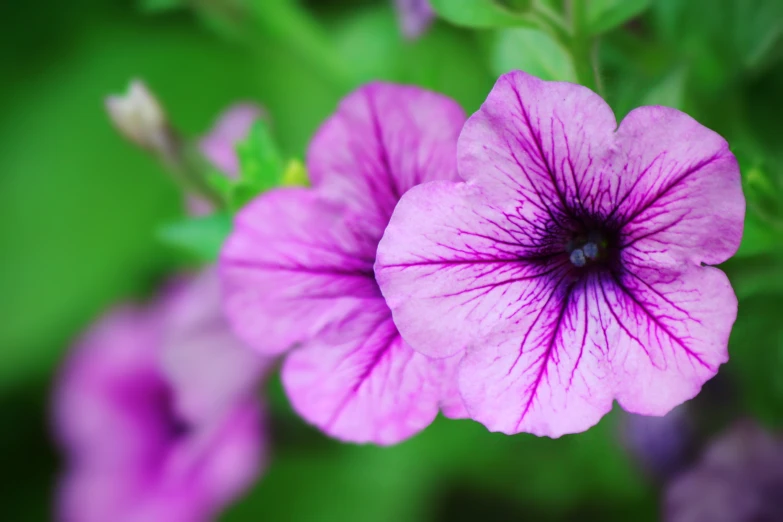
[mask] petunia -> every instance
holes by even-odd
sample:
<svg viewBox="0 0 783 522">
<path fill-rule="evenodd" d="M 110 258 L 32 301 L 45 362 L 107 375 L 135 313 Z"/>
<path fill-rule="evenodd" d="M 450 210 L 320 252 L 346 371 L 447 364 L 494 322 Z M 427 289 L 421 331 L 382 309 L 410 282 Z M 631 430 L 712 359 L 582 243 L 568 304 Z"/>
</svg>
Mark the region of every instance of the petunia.
<svg viewBox="0 0 783 522">
<path fill-rule="evenodd" d="M 659 106 L 637 108 L 618 125 L 610 107 L 590 89 L 567 83 L 544 82 L 517 70 L 501 77 L 478 112 L 467 121 L 458 143 L 458 168 L 464 183 L 434 182 L 417 186 L 402 197 L 380 244 L 375 273 L 400 332 L 416 351 L 434 357 L 450 356 L 466 348 L 459 370 L 459 388 L 471 417 L 493 430 L 510 434 L 524 432 L 555 437 L 588 429 L 611 409 L 614 398 L 629 412 L 659 416 L 696 395 L 728 357 L 727 342 L 737 311 L 737 300 L 725 274 L 712 266 L 728 259 L 739 248 L 745 208 L 737 162 L 722 138 L 680 111 Z"/>
<path fill-rule="evenodd" d="M 58 519 L 67 522 L 164 522 L 191 522 L 212 520 L 222 508 L 248 487 L 263 467 L 265 438 L 261 423 L 261 406 L 252 393 L 268 362 L 230 337 L 215 296 L 217 285 L 214 275 L 208 272 L 195 281 L 186 283 L 146 308 L 128 305 L 114 309 L 87 333 L 68 358 L 55 391 L 54 417 L 57 438 L 66 455 L 66 469 L 59 486 L 57 511 Z"/>
<path fill-rule="evenodd" d="M 423 35 L 432 23 L 435 17 L 435 13 L 430 4 L 429 0 L 394 0 L 400 27 L 403 35 L 409 39 L 415 39 Z"/>
<path fill-rule="evenodd" d="M 236 217 L 233 231 L 223 247 L 220 262 L 224 294 L 224 308 L 238 335 L 262 353 L 275 354 L 297 347 L 283 362 L 282 381 L 293 406 L 305 419 L 332 436 L 348 441 L 390 444 L 409 437 L 430 424 L 441 405 L 446 415 L 457 416 L 465 413 L 451 377 L 457 359 L 433 361 L 413 351 L 399 335 L 374 277 L 373 268 L 377 246 L 399 197 L 413 186 L 429 180 L 456 180 L 456 142 L 465 117 L 458 104 L 441 95 L 413 87 L 376 83 L 358 89 L 342 101 L 337 112 L 319 129 L 308 150 L 307 163 L 313 189 L 283 188 L 268 192 L 246 206 Z"/>
<path fill-rule="evenodd" d="M 783 520 L 783 499 L 780 494 L 783 489 L 783 440 L 779 434 L 773 436 L 749 421 L 741 421 L 732 426 L 709 446 L 697 465 L 674 479 L 666 488 L 664 518 L 668 522 L 689 522 L 693 521 L 732 522 L 776 521 Z"/>
</svg>

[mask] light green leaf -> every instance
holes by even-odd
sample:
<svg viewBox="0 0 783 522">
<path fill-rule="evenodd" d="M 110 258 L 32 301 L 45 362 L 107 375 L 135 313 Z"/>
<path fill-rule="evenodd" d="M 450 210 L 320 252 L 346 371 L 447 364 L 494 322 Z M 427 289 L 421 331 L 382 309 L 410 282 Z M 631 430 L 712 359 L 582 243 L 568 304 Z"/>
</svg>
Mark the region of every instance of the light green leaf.
<svg viewBox="0 0 783 522">
<path fill-rule="evenodd" d="M 666 76 L 649 90 L 643 99 L 642 105 L 660 105 L 683 110 L 685 95 L 685 89 L 687 76 L 686 69 L 682 68 L 678 68 Z"/>
<path fill-rule="evenodd" d="M 201 262 L 213 262 L 217 260 L 222 244 L 230 232 L 233 220 L 229 214 L 217 213 L 206 217 L 187 219 L 165 225 L 158 230 L 158 238 L 163 242 L 185 252 Z"/>
<path fill-rule="evenodd" d="M 480 28 L 523 26 L 533 26 L 534 23 L 530 17 L 521 12 L 513 12 L 495 0 L 429 0 L 432 6 L 439 16 L 451 23 L 462 26 Z"/>
<path fill-rule="evenodd" d="M 494 73 L 498 76 L 512 70 L 521 70 L 545 80 L 567 81 L 576 82 L 576 74 L 570 54 L 556 41 L 548 34 L 537 29 L 521 28 L 498 31 L 491 58 L 491 66 Z"/>
<path fill-rule="evenodd" d="M 652 0 L 587 0 L 587 29 L 589 33 L 594 35 L 609 31 L 636 16 L 640 14 L 650 6 Z"/>
<path fill-rule="evenodd" d="M 262 119 L 254 124 L 246 140 L 237 144 L 237 150 L 240 166 L 240 178 L 241 182 L 259 193 L 278 185 L 284 168 L 284 162 L 267 125 Z"/>
</svg>

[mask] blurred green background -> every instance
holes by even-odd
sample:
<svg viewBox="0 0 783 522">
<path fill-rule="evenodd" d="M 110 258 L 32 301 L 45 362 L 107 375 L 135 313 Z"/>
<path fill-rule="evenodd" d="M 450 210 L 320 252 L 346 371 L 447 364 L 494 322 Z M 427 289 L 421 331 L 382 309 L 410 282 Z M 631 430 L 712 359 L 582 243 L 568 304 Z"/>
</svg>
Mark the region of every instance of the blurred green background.
<svg viewBox="0 0 783 522">
<path fill-rule="evenodd" d="M 155 238 L 158 227 L 182 215 L 181 196 L 160 166 L 116 135 L 102 108 L 106 94 L 122 92 L 131 78 L 143 78 L 162 101 L 176 126 L 193 137 L 207 131 L 219 112 L 234 101 L 253 100 L 268 108 L 277 140 L 288 155 L 301 157 L 314 130 L 350 88 L 376 78 L 421 85 L 455 97 L 469 113 L 477 109 L 500 73 L 518 67 L 551 79 L 570 79 L 575 66 L 561 48 L 516 29 L 468 29 L 439 20 L 423 38 L 407 42 L 400 34 L 391 1 L 255 0 L 257 5 L 291 5 L 299 18 L 283 21 L 274 14 L 248 31 L 237 32 L 205 14 L 216 0 L 192 2 L 203 9 L 157 9 L 163 1 L 35 0 L 0 4 L 0 59 L 4 72 L 0 92 L 0 413 L 3 472 L 0 493 L 4 521 L 47 521 L 59 462 L 48 436 L 47 404 L 52 377 L 71 340 L 111 303 L 147 293 L 182 259 Z M 620 117 L 637 105 L 658 103 L 678 107 L 727 137 L 741 160 L 749 208 L 743 249 L 726 267 L 740 299 L 740 315 L 732 337 L 731 358 L 714 386 L 693 402 L 700 419 L 699 437 L 706 438 L 735 416 L 752 415 L 771 427 L 783 425 L 783 190 L 783 2 L 776 0 L 656 0 L 640 3 L 638 17 L 607 27 L 597 50 L 605 96 Z M 645 474 L 620 441 L 618 425 L 623 415 L 617 410 L 589 432 L 553 440 L 491 434 L 475 422 L 439 420 L 422 434 L 393 448 L 359 447 L 329 441 L 292 415 L 277 381 L 269 383 L 273 443 L 271 468 L 247 496 L 225 514 L 224 520 L 316 521 L 591 520 L 657 520 L 661 485 Z"/>
</svg>

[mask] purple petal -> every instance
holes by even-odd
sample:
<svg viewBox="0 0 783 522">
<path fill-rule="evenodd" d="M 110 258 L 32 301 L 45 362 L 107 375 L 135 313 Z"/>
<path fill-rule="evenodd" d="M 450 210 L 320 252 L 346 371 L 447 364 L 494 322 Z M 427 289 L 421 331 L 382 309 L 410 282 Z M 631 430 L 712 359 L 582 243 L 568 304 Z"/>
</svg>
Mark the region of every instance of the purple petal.
<svg viewBox="0 0 783 522">
<path fill-rule="evenodd" d="M 375 302 L 380 295 L 372 273 L 375 243 L 362 236 L 361 224 L 348 219 L 342 208 L 323 200 L 312 190 L 287 188 L 270 191 L 247 206 L 237 215 L 233 231 L 223 247 L 220 264 L 223 287 L 224 310 L 238 335 L 260 352 L 272 354 L 283 352 L 294 344 L 309 340 L 330 325 L 349 320 L 361 310 L 367 301 Z"/>
<path fill-rule="evenodd" d="M 569 217 L 569 207 L 583 207 L 593 212 L 609 209 L 610 204 L 605 195 L 613 176 L 602 176 L 601 166 L 611 147 L 616 120 L 610 108 L 602 98 L 585 87 L 563 82 L 545 82 L 518 70 L 500 77 L 481 109 L 469 118 L 459 138 L 458 157 L 460 176 L 480 186 L 490 198 L 504 204 L 524 207 L 532 220 L 540 226 L 561 226 Z"/>
<path fill-rule="evenodd" d="M 246 138 L 256 120 L 260 118 L 263 112 L 257 105 L 249 103 L 240 103 L 230 107 L 220 115 L 212 130 L 200 142 L 200 149 L 211 163 L 223 172 L 231 177 L 237 177 L 239 169 L 239 164 L 236 152 L 236 147 L 239 142 Z"/>
<path fill-rule="evenodd" d="M 627 272 L 602 279 L 594 290 L 597 314 L 601 327 L 594 337 L 611 348 L 608 353 L 616 379 L 615 396 L 622 407 L 630 412 L 651 415 L 664 415 L 676 406 L 698 394 L 702 385 L 716 373 L 720 364 L 728 360 L 728 338 L 737 313 L 737 301 L 727 277 L 720 270 L 710 267 L 678 267 L 677 272 L 637 266 L 629 259 Z"/>
<path fill-rule="evenodd" d="M 331 436 L 347 441 L 363 443 L 394 444 L 411 436 L 430 424 L 437 414 L 441 394 L 440 365 L 413 351 L 402 340 L 382 299 L 377 299 L 374 303 L 368 301 L 359 316 L 335 332 L 323 335 L 290 354 L 284 364 L 282 374 L 284 386 L 295 410 L 306 419 Z"/>
<path fill-rule="evenodd" d="M 592 282 L 585 282 L 578 286 L 570 286 L 557 279 L 540 278 L 527 284 L 529 295 L 517 305 L 519 312 L 505 330 L 489 336 L 468 349 L 460 371 L 460 389 L 472 418 L 482 423 L 491 430 L 510 434 L 525 432 L 553 437 L 584 431 L 598 422 L 612 407 L 613 374 L 606 360 L 606 345 L 592 342 L 591 336 L 598 326 L 593 317 L 590 289 Z"/>
<path fill-rule="evenodd" d="M 435 18 L 435 14 L 428 0 L 394 0 L 395 5 L 398 15 L 400 27 L 404 36 L 409 39 L 415 39 L 421 36 L 429 27 Z"/>
<path fill-rule="evenodd" d="M 235 337 L 224 317 L 220 302 L 220 286 L 216 271 L 208 269 L 187 284 L 170 306 L 163 347 L 161 352 L 162 368 L 167 379 L 177 390 L 177 410 L 186 418 L 193 422 L 206 421 L 218 417 L 236 404 L 254 393 L 263 375 L 273 362 L 272 358 L 264 358 Z"/>
<path fill-rule="evenodd" d="M 433 357 L 443 357 L 458 353 L 473 339 L 489 333 L 497 324 L 525 314 L 524 303 L 535 296 L 534 283 L 538 279 L 558 275 L 561 263 L 529 263 L 524 260 L 546 259 L 547 250 L 527 247 L 540 241 L 543 232 L 536 227 L 535 218 L 525 205 L 506 211 L 496 207 L 475 185 L 433 182 L 416 187 L 405 194 L 395 212 L 378 249 L 376 277 L 398 326 L 402 325 L 404 337 L 419 351 Z"/>
<path fill-rule="evenodd" d="M 98 322 L 78 344 L 66 363 L 55 390 L 54 414 L 57 439 L 67 456 L 67 464 L 58 495 L 58 513 L 62 519 L 101 522 L 106 520 L 188 522 L 212 517 L 228 502 L 247 487 L 262 467 L 264 439 L 258 402 L 244 393 L 231 404 L 223 404 L 219 411 L 207 408 L 211 415 L 186 416 L 176 408 L 180 404 L 196 404 L 180 399 L 179 394 L 194 398 L 198 383 L 188 379 L 183 389 L 165 377 L 159 359 L 172 309 L 171 299 L 177 300 L 180 290 L 168 292 L 148 308 L 126 307 L 116 309 Z M 210 382 L 201 372 L 189 375 Z"/>
<path fill-rule="evenodd" d="M 357 90 L 342 101 L 337 112 L 319 129 L 308 150 L 307 163 L 311 181 L 324 196 L 346 205 L 358 215 L 362 216 L 364 231 L 368 236 L 379 240 L 399 199 L 408 189 L 422 182 L 439 179 L 457 179 L 455 148 L 457 138 L 465 120 L 464 111 L 450 98 L 420 88 L 380 83 L 372 83 Z"/>
<path fill-rule="evenodd" d="M 684 260 L 696 265 L 723 263 L 737 251 L 742 237 L 745 203 L 741 188 L 739 167 L 725 140 L 684 113 L 665 107 L 643 107 L 633 111 L 623 120 L 616 134 L 618 152 L 610 163 L 612 169 L 619 174 L 620 185 L 613 199 L 612 218 L 624 224 L 622 241 L 624 246 L 632 246 L 650 263 L 667 266 Z"/>
</svg>

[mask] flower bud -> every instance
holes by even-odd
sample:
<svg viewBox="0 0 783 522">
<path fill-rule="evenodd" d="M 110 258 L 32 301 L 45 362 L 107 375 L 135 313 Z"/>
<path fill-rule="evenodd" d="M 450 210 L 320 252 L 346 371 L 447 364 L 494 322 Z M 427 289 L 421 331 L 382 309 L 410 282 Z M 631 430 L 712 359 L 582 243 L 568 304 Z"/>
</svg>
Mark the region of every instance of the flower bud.
<svg viewBox="0 0 783 522">
<path fill-rule="evenodd" d="M 119 132 L 127 139 L 138 146 L 168 160 L 174 158 L 177 140 L 175 135 L 171 129 L 166 116 L 159 102 L 142 81 L 133 79 L 125 95 L 109 96 L 105 102 L 107 111 L 113 123 Z"/>
</svg>

